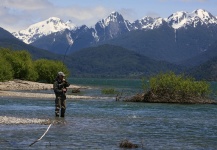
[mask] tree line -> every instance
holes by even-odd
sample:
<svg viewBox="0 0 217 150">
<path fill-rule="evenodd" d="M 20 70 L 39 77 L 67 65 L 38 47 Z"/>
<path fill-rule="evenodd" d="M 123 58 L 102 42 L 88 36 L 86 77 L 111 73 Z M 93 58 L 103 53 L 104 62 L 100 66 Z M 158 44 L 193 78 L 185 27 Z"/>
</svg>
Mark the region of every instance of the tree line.
<svg viewBox="0 0 217 150">
<path fill-rule="evenodd" d="M 14 79 L 20 79 L 24 80 L 41 82 L 52 83 L 56 77 L 58 71 L 62 71 L 66 74 L 69 75 L 69 71 L 67 67 L 60 61 L 43 59 L 33 60 L 30 53 L 29 52 L 25 50 L 15 51 L 11 49 L 7 48 L 0 48 L 0 58 L 1 56 L 0 63 L 0 71 L 1 69 L 0 76 L 0 81 L 6 81 Z"/>
</svg>

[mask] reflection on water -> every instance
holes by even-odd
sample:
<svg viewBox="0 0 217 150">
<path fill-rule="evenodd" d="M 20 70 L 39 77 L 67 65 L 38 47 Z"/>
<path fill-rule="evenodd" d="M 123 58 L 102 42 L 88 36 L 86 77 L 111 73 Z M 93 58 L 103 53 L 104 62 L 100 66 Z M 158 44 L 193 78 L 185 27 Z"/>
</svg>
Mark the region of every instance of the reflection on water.
<svg viewBox="0 0 217 150">
<path fill-rule="evenodd" d="M 217 109 L 216 105 L 189 105 L 167 104 L 130 103 L 120 102 L 116 102 L 113 100 L 68 100 L 67 103 L 66 117 L 64 119 L 58 118 L 59 123 L 53 124 L 48 132 L 43 138 L 42 140 L 36 143 L 31 147 L 28 146 L 37 139 L 44 133 L 48 126 L 48 125 L 31 124 L 19 125 L 10 125 L 0 124 L 0 149 L 84 149 L 120 149 L 118 146 L 122 140 L 127 139 L 133 143 L 138 144 L 141 149 L 141 144 L 146 149 L 216 149 L 217 145 L 216 138 L 217 140 Z M 54 117 L 54 100 L 48 100 L 4 98 L 0 98 L 0 109 L 1 115 L 25 118 L 35 118 L 56 120 Z"/>
</svg>

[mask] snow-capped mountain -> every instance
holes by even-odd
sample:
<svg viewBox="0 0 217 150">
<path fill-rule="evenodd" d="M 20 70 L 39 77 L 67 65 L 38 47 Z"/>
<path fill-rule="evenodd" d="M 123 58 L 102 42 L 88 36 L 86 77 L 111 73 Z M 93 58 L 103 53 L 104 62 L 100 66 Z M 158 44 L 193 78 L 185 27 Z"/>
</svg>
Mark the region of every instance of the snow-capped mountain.
<svg viewBox="0 0 217 150">
<path fill-rule="evenodd" d="M 143 18 L 132 23 L 132 30 L 151 30 L 157 28 L 158 28 L 164 24 L 166 24 L 166 22 L 163 18 L 157 17 L 159 18 L 154 18 L 146 16 L 146 17 Z"/>
<path fill-rule="evenodd" d="M 72 30 L 76 29 L 76 27 L 70 20 L 66 22 L 63 22 L 60 18 L 52 17 L 48 19 L 37 23 L 30 26 L 27 29 L 12 33 L 14 36 L 26 43 L 29 44 L 44 36 L 46 36 L 52 33 L 59 32 L 60 32 L 66 29 Z"/>
<path fill-rule="evenodd" d="M 122 15 L 117 12 L 112 12 L 107 18 L 100 20 L 102 21 L 97 22 L 97 23 L 101 28 L 105 28 L 111 25 L 112 24 L 124 24 L 128 29 L 129 25 L 129 22 L 125 20 L 124 19 Z M 129 29 L 128 30 L 129 32 Z"/>
<path fill-rule="evenodd" d="M 123 33 L 129 32 L 131 27 L 131 25 L 129 21 L 125 20 L 124 19 L 122 15 L 117 12 L 113 12 L 106 18 L 101 20 L 95 24 L 96 35 L 98 36 L 98 40 L 100 41 L 108 39 L 111 39 L 118 36 L 119 35 Z"/>
<path fill-rule="evenodd" d="M 124 33 L 134 30 L 152 30 L 158 28 L 164 24 L 166 24 L 171 27 L 175 29 L 184 28 L 189 27 L 187 26 L 195 27 L 199 25 L 217 25 L 217 18 L 207 11 L 202 9 L 198 9 L 190 13 L 181 11 L 174 13 L 165 19 L 161 18 L 154 18 L 147 16 L 141 19 L 137 20 L 132 23 L 124 19 L 122 15 L 117 12 L 113 12 L 107 17 L 101 20 L 96 23 L 94 28 L 92 34 L 95 40 L 94 42 L 98 42 L 114 38 Z M 44 36 L 46 36 L 56 32 L 62 32 L 66 29 L 73 30 L 79 30 L 71 21 L 63 22 L 60 18 L 52 17 L 44 21 L 31 25 L 27 29 L 12 33 L 14 36 L 28 44 L 32 43 Z"/>
<path fill-rule="evenodd" d="M 151 58 L 175 62 L 184 60 L 197 55 L 207 50 L 208 46 L 212 44 L 217 37 L 217 18 L 210 13 L 202 9 L 198 9 L 190 13 L 182 11 L 174 13 L 167 18 L 153 18 L 147 16 L 139 20 L 137 20 L 132 23 L 124 19 L 122 15 L 117 12 L 113 12 L 107 17 L 99 21 L 92 27 L 88 27 L 85 25 L 78 27 L 69 25 L 69 22 L 63 23 L 59 18 L 51 19 L 47 19 L 51 21 L 44 21 L 31 26 L 27 29 L 19 32 L 14 35 L 27 43 L 31 43 L 33 46 L 60 54 L 65 54 L 65 50 L 69 45 L 70 47 L 66 54 L 85 48 L 99 44 L 104 44 L 106 43 L 121 46 L 133 50 Z"/>
<path fill-rule="evenodd" d="M 155 19 L 151 17 L 146 16 L 146 17 L 143 18 L 139 20 L 136 20 L 136 21 L 132 23 L 133 28 L 134 26 L 133 30 L 142 29 L 151 29 L 152 27 L 153 22 L 154 24 Z"/>
<path fill-rule="evenodd" d="M 207 26 L 215 24 L 216 26 L 217 24 L 217 18 L 207 11 L 202 9 L 198 9 L 190 13 L 182 11 L 181 11 L 174 13 L 168 17 L 167 21 L 169 25 L 175 29 L 176 29 L 189 26 L 195 27 L 199 25 L 207 25 Z"/>
</svg>

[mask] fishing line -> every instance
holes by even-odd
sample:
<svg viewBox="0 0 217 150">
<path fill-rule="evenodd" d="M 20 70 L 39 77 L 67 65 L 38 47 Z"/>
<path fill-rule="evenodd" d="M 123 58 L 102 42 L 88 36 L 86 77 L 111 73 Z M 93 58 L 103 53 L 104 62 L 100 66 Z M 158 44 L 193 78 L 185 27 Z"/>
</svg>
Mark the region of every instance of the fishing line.
<svg viewBox="0 0 217 150">
<path fill-rule="evenodd" d="M 71 46 L 71 44 L 70 44 L 65 51 L 64 57 L 63 59 L 63 63 L 64 65 L 66 55 L 68 51 Z"/>
<path fill-rule="evenodd" d="M 85 34 L 79 34 L 75 39 L 71 38 L 71 35 L 70 34 L 66 34 L 66 38 L 69 44 L 70 45 L 66 48 L 63 60 L 63 64 L 65 62 L 65 58 L 68 51 L 71 47 L 78 39 L 82 39 L 82 36 Z"/>
<path fill-rule="evenodd" d="M 28 146 L 31 146 L 42 139 L 46 134 L 50 128 L 52 124 L 52 122 L 48 127 L 47 129 L 42 136 L 35 141 Z"/>
</svg>

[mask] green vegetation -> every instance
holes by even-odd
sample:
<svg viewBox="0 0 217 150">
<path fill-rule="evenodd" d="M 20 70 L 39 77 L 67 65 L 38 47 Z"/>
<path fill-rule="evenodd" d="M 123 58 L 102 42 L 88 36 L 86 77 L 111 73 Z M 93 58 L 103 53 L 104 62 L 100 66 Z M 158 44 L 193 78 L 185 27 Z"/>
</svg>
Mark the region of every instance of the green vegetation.
<svg viewBox="0 0 217 150">
<path fill-rule="evenodd" d="M 195 77 L 196 79 L 200 80 L 202 79 L 210 81 L 217 81 L 217 71 L 216 67 L 217 63 L 217 41 L 216 43 L 212 45 L 211 49 L 202 55 L 201 54 L 201 59 L 199 59 L 200 62 L 204 62 L 203 57 L 208 56 L 210 57 L 209 61 L 207 61 L 204 63 L 200 65 L 193 68 L 189 69 L 189 71 L 188 71 L 190 75 Z"/>
<path fill-rule="evenodd" d="M 119 92 L 117 91 L 113 88 L 104 88 L 104 90 L 103 88 L 101 92 L 104 94 L 117 94 Z"/>
<path fill-rule="evenodd" d="M 153 93 L 157 95 L 164 96 L 169 96 L 169 98 L 174 99 L 186 99 L 194 97 L 203 97 L 207 96 L 210 92 L 210 86 L 207 82 L 203 81 L 196 81 L 194 78 L 186 77 L 183 75 L 176 75 L 172 72 L 168 72 L 170 73 L 160 74 L 155 76 L 150 79 L 150 88 Z"/>
<path fill-rule="evenodd" d="M 124 101 L 137 102 L 142 102 L 161 103 L 186 103 L 193 104 L 197 103 L 204 104 L 217 104 L 217 102 L 214 100 L 209 99 L 208 97 L 211 91 L 210 86 L 207 82 L 203 81 L 197 81 L 193 78 L 184 76 L 185 75 L 175 75 L 175 73 L 171 72 L 167 73 L 162 73 L 155 76 L 151 77 L 149 81 L 150 85 L 148 86 L 145 83 L 145 87 L 143 89 L 147 89 L 146 87 L 150 87 L 150 90 L 141 94 L 138 94 L 130 98 L 125 99 Z M 144 83 L 144 80 L 141 81 Z"/>
<path fill-rule="evenodd" d="M 24 79 L 34 81 L 37 79 L 37 74 L 33 66 L 33 61 L 32 63 L 31 55 L 26 51 L 11 51 L 7 49 L 5 49 L 3 53 L 4 56 L 1 57 L 3 57 L 9 62 L 11 66 L 13 71 L 13 78 L 20 79 Z"/>
<path fill-rule="evenodd" d="M 0 74 L 0 81 L 11 80 L 13 77 L 13 70 L 11 65 L 10 64 L 5 58 L 1 57 L 0 62 L 1 66 L 0 64 L 0 71 L 1 69 Z"/>
<path fill-rule="evenodd" d="M 2 59 L 0 61 L 1 64 L 0 69 L 1 70 L 0 77 L 0 81 L 4 81 L 14 79 L 19 79 L 33 81 L 41 81 L 45 82 L 52 83 L 55 78 L 58 71 L 62 71 L 66 73 L 66 74 L 70 74 L 68 70 L 62 62 L 43 59 L 42 59 L 34 61 L 32 59 L 30 53 L 24 50 L 20 51 L 14 51 L 10 49 L 6 48 L 1 48 L 0 51 L 0 55 Z"/>
<path fill-rule="evenodd" d="M 157 73 L 172 70 L 176 72 L 182 69 L 176 65 L 169 63 L 161 61 L 157 61 L 124 48 L 123 47 L 105 44 L 106 45 L 98 45 L 100 46 L 86 48 L 72 53 L 68 58 L 70 58 L 69 68 L 73 68 L 73 76 L 82 77 L 80 76 L 87 77 L 107 77 L 112 78 L 116 77 L 120 78 L 124 77 L 133 78 L 137 78 L 143 76 L 150 76 Z"/>
<path fill-rule="evenodd" d="M 45 82 L 43 81 L 50 83 L 52 83 L 56 77 L 56 75 L 58 71 L 62 71 L 66 74 L 69 74 L 69 71 L 68 70 L 62 62 L 58 61 L 42 59 L 41 59 L 34 61 L 35 70 L 36 68 L 39 78 L 38 76 L 38 81 L 42 81 Z"/>
</svg>

